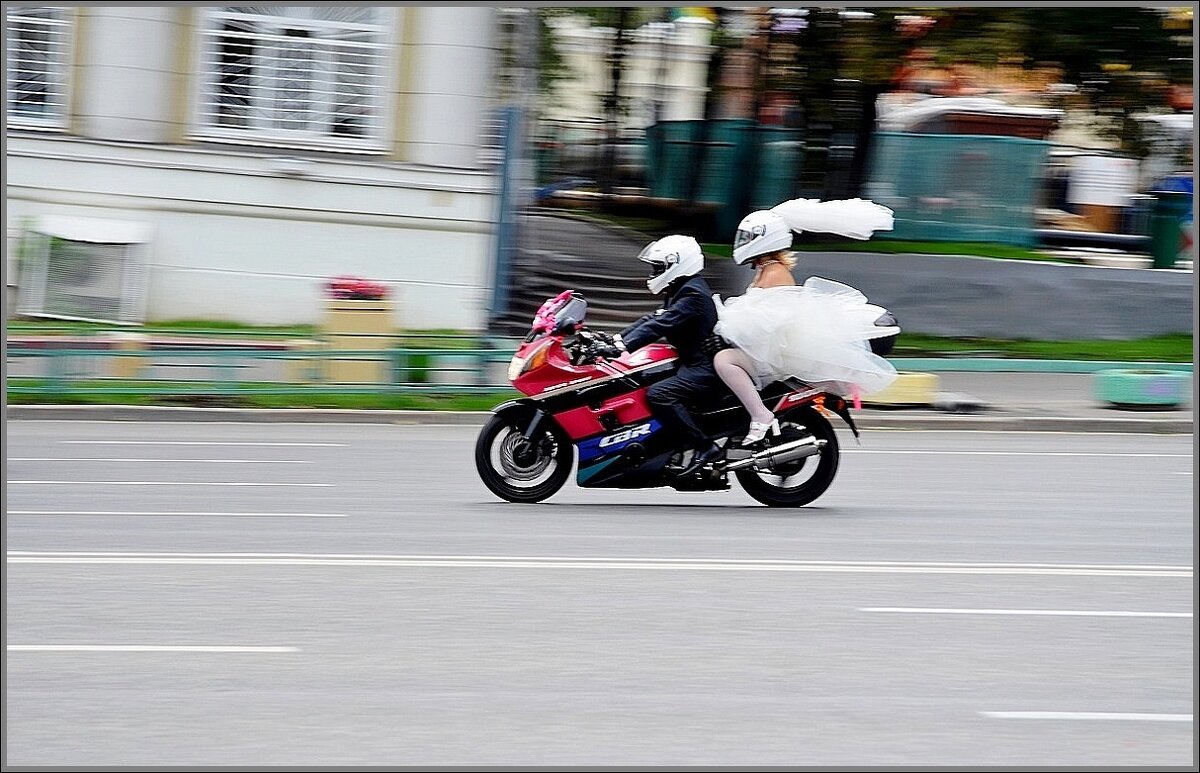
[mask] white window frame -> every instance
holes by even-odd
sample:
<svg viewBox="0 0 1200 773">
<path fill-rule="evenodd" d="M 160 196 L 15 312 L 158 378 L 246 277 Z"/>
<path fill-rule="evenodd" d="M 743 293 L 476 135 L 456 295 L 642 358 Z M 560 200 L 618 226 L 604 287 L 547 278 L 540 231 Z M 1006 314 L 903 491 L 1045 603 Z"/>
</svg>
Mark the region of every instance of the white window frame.
<svg viewBox="0 0 1200 773">
<path fill-rule="evenodd" d="M 259 146 L 377 154 L 389 151 L 393 117 L 399 15 L 391 8 L 374 7 L 380 15 L 377 25 L 353 25 L 312 18 L 307 7 L 281 8 L 286 14 L 252 14 L 230 11 L 225 7 L 200 8 L 196 53 L 199 86 L 193 102 L 192 139 Z M 332 134 L 335 95 L 331 79 L 307 81 L 307 96 L 320 115 L 309 121 L 309 128 L 295 129 L 271 125 L 283 121 L 277 115 L 280 89 L 268 74 L 280 66 L 281 60 L 277 55 L 252 69 L 247 88 L 251 93 L 272 94 L 272 100 L 251 101 L 250 127 L 220 126 L 217 122 L 217 96 L 220 75 L 216 63 L 219 56 L 218 43 L 223 23 L 229 20 L 252 21 L 267 28 L 262 40 L 274 50 L 286 41 L 285 30 L 303 30 L 315 36 L 311 46 L 313 61 L 326 63 L 333 52 L 359 47 L 359 43 L 321 43 L 320 33 L 325 30 L 348 27 L 380 32 L 378 45 L 363 47 L 379 54 L 378 72 L 372 89 L 368 89 L 369 128 L 361 138 Z M 331 75 L 330 68 L 317 68 L 319 75 Z"/>
<path fill-rule="evenodd" d="M 76 28 L 76 9 L 69 7 L 5 7 L 6 93 L 6 120 L 12 128 L 63 131 L 68 128 L 72 90 L 71 68 L 74 56 Z M 46 57 L 46 68 L 43 75 L 54 83 L 54 94 L 59 100 L 50 104 L 52 108 L 41 115 L 32 115 L 14 109 L 16 58 L 21 51 L 14 43 L 12 24 L 14 17 L 22 19 L 22 24 L 53 30 L 57 28 L 60 35 Z M 42 19 L 20 13 L 28 10 L 51 11 L 52 19 Z"/>
</svg>

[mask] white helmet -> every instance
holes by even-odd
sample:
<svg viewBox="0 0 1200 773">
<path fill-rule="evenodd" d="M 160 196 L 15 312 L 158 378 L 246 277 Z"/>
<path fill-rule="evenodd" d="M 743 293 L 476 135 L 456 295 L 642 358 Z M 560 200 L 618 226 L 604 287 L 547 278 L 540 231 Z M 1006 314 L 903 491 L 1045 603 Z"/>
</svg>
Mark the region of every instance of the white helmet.
<svg viewBox="0 0 1200 773">
<path fill-rule="evenodd" d="M 700 245 L 694 238 L 681 235 L 670 235 L 651 243 L 644 248 L 638 256 L 639 260 L 650 264 L 650 277 L 646 283 L 651 293 L 660 294 L 677 279 L 697 275 L 704 269 L 704 257 Z"/>
<path fill-rule="evenodd" d="M 793 232 L 781 216 L 770 210 L 760 210 L 749 214 L 740 222 L 734 240 L 732 257 L 739 266 L 757 256 L 789 248 L 793 242 Z"/>
</svg>

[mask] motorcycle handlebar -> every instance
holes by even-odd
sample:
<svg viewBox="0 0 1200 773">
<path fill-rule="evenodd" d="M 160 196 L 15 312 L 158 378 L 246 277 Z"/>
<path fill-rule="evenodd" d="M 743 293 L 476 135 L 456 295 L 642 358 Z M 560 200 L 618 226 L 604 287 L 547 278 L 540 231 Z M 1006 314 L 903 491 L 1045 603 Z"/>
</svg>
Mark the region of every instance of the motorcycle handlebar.
<svg viewBox="0 0 1200 773">
<path fill-rule="evenodd" d="M 573 343 L 567 343 L 566 348 L 572 353 L 572 363 L 576 365 L 589 364 L 594 362 L 601 357 L 610 356 L 617 350 L 613 336 L 602 331 L 593 331 L 581 326 L 575 330 L 575 339 Z"/>
</svg>

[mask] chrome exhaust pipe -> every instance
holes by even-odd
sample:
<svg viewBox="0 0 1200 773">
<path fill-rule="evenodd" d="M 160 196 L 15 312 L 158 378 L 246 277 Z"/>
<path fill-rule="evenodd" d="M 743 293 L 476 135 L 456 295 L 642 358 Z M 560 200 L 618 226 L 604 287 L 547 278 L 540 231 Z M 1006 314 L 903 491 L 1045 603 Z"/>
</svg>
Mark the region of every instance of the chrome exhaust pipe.
<svg viewBox="0 0 1200 773">
<path fill-rule="evenodd" d="M 727 463 L 723 468 L 726 472 L 753 467 L 757 469 L 764 469 L 794 461 L 813 455 L 819 454 L 828 441 L 809 436 L 802 439 L 781 444 L 758 452 L 746 458 Z"/>
</svg>

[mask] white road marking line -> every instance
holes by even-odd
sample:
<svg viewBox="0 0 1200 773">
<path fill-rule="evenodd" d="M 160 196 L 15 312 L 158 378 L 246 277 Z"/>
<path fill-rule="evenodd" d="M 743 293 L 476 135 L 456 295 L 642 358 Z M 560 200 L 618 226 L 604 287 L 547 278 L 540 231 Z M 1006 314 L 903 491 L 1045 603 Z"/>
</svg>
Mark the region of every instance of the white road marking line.
<svg viewBox="0 0 1200 773">
<path fill-rule="evenodd" d="M 1190 618 L 1194 617 L 1192 612 L 1148 612 L 1126 611 L 1088 611 L 1084 610 L 998 609 L 940 608 L 874 607 L 864 607 L 857 610 L 865 612 L 879 612 L 933 614 L 1001 615 L 1068 616 L 1107 617 Z"/>
<path fill-rule="evenodd" d="M 47 457 L 10 457 L 8 461 L 45 462 L 99 462 L 132 463 L 216 463 L 243 464 L 312 464 L 312 460 L 256 460 L 234 459 L 175 459 L 153 458 L 101 458 L 93 457 L 71 458 Z"/>
<path fill-rule="evenodd" d="M 286 646 L 195 645 L 16 645 L 8 644 L 5 649 L 10 652 L 221 652 L 286 653 L 299 652 L 299 648 Z"/>
<path fill-rule="evenodd" d="M 1075 712 L 1053 711 L 981 711 L 981 715 L 994 718 L 1025 719 L 1070 720 L 1105 720 L 1183 722 L 1193 722 L 1193 714 L 1160 714 L 1116 712 Z"/>
<path fill-rule="evenodd" d="M 1130 458 L 1136 457 L 1153 458 L 1193 458 L 1192 454 L 1150 453 L 1083 452 L 1022 451 L 940 450 L 906 449 L 861 449 L 851 448 L 842 450 L 846 453 L 857 454 L 959 455 L 998 456 L 1062 456 Z"/>
<path fill-rule="evenodd" d="M 278 482 L 202 482 L 180 481 L 66 481 L 41 480 L 9 480 L 8 485 L 119 485 L 142 486 L 223 486 L 256 487 L 274 486 L 283 487 L 330 487 L 334 485 L 330 483 L 300 483 Z"/>
<path fill-rule="evenodd" d="M 170 511 L 53 511 L 9 510 L 7 515 L 58 516 L 169 516 L 173 517 L 204 516 L 229 517 L 294 517 L 317 518 L 345 518 L 346 514 L 324 513 L 247 512 L 192 512 Z"/>
<path fill-rule="evenodd" d="M 951 434 L 955 435 L 970 434 L 1033 435 L 1047 435 L 1060 436 L 1064 435 L 1123 436 L 1171 438 L 1190 437 L 1189 433 L 1124 432 L 1118 431 L 1092 431 L 1078 430 L 1070 431 L 1048 430 L 967 429 L 909 429 L 879 426 L 870 428 L 870 432 L 885 432 L 901 434 Z M 1142 422 L 1154 421 L 1154 419 L 1138 420 L 1139 419 L 1125 421 Z M 1026 416 L 1016 418 L 1056 418 L 1048 417 Z M 1111 421 L 1111 419 L 1105 418 L 1095 421 Z M 863 417 L 859 415 L 859 422 Z"/>
<path fill-rule="evenodd" d="M 267 442 L 245 441 L 168 441 L 146 440 L 60 440 L 59 443 L 68 444 L 123 445 L 189 445 L 254 446 L 318 447 L 344 447 L 348 444 L 340 443 L 308 442 Z"/>
<path fill-rule="evenodd" d="M 81 551 L 7 551 L 8 563 L 123 564 L 373 566 L 412 567 L 569 568 L 600 569 L 650 569 L 696 571 L 759 571 L 954 574 L 984 574 L 1177 577 L 1192 577 L 1191 566 L 1147 565 L 1085 565 L 1021 564 L 818 561 L 761 559 L 643 558 L 528 556 L 379 555 L 361 554 L 92 552 Z"/>
<path fill-rule="evenodd" d="M 1045 430 L 938 428 L 915 429 L 881 426 L 871 426 L 868 430 L 872 433 L 912 434 L 943 434 L 958 435 L 977 434 L 1070 436 L 1074 435 L 1161 438 L 1172 439 L 1191 437 L 1191 433 L 1181 432 L 1094 431 L 1086 430 Z M 367 427 L 391 430 L 399 429 L 404 430 L 434 428 L 441 431 L 457 429 L 465 431 L 477 431 L 491 412 L 478 412 L 480 419 L 477 425 L 458 421 L 425 422 L 381 421 L 377 423 L 339 422 L 319 422 L 323 427 L 360 429 Z M 119 420 L 76 419 L 70 420 L 22 418 L 20 424 L 69 424 L 73 426 L 84 424 L 112 424 L 128 425 L 129 421 Z M 260 426 L 257 422 L 213 421 L 205 422 L 205 426 L 237 426 L 241 427 Z M 191 421 L 139 421 L 140 425 L 147 426 L 166 424 L 195 426 Z M 310 427 L 314 422 L 295 421 L 286 422 L 274 422 L 274 426 L 299 427 Z M 1152 422 L 1157 419 L 1123 419 L 1131 426 Z M 1025 416 L 1016 418 L 1062 418 L 1052 417 Z M 864 414 L 856 414 L 860 422 L 864 422 Z M 1105 417 L 1093 421 L 1113 421 Z M 296 444 L 298 445 L 323 445 L 319 444 Z M 136 442 L 132 441 L 108 441 L 113 442 Z M 347 445 L 333 443 L 325 445 Z M 57 441 L 62 442 L 82 442 L 78 441 Z M 106 442 L 102 441 L 82 441 L 87 442 Z"/>
</svg>

